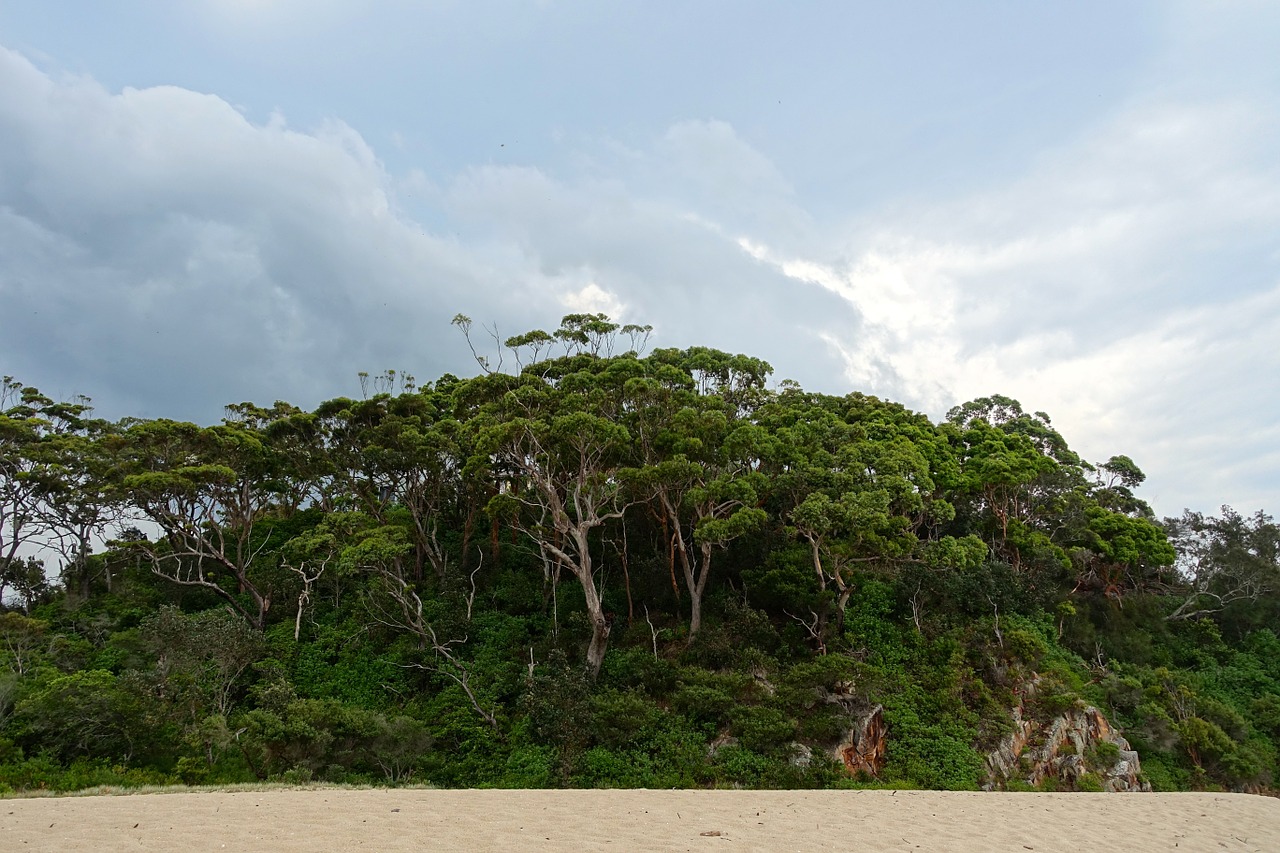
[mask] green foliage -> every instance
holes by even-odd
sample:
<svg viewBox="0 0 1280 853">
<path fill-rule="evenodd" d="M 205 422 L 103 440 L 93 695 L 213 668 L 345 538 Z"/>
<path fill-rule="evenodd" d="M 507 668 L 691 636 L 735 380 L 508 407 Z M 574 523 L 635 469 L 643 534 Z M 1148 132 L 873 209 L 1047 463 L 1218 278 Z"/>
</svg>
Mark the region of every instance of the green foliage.
<svg viewBox="0 0 1280 853">
<path fill-rule="evenodd" d="M 1075 781 L 1075 789 L 1080 792 L 1100 793 L 1104 790 L 1102 777 L 1097 773 L 1093 772 L 1087 772 L 1080 775 Z"/>
<path fill-rule="evenodd" d="M 100 669 L 53 676 L 16 704 L 14 715 L 21 741 L 26 741 L 30 753 L 35 746 L 48 750 L 65 762 L 82 757 L 127 762 L 161 745 L 165 737 L 173 737 L 174 732 L 165 730 L 158 705 L 138 678 L 118 677 Z"/>
<path fill-rule="evenodd" d="M 740 740 L 743 747 L 761 755 L 783 755 L 787 753 L 790 744 L 795 739 L 796 723 L 779 710 L 770 707 L 744 706 L 736 709 L 732 716 L 731 732 Z"/>
<path fill-rule="evenodd" d="M 231 405 L 222 424 L 92 421 L 86 400 L 61 404 L 10 378 L 0 386 L 0 724 L 0 789 L 263 779 L 398 783 L 414 779 L 445 786 L 844 787 L 866 785 L 973 789 L 984 783 L 984 755 L 1013 730 L 1012 708 L 1039 724 L 1086 704 L 1098 706 L 1139 752 L 1156 789 L 1268 790 L 1280 776 L 1280 532 L 1266 513 L 1187 514 L 1158 524 L 1136 492 L 1144 474 L 1127 455 L 1092 466 L 1073 452 L 1047 416 L 998 395 L 955 407 L 943 424 L 873 396 L 810 394 L 791 382 L 771 391 L 764 361 L 698 346 L 642 354 L 650 329 L 572 313 L 552 332 L 533 330 L 504 341 L 516 364 L 474 352 L 485 374 L 420 384 L 402 371 L 360 376 L 360 399 L 334 398 L 307 412 L 285 403 Z M 875 780 L 853 780 L 830 751 L 876 705 L 883 707 L 885 760 Z M 59 582 L 16 550 L 39 535 L 70 544 Z M 1100 742 L 1074 788 L 1097 791 L 1119 750 Z M 120 514 L 148 519 L 157 536 L 126 529 L 99 555 L 90 551 Z"/>
<path fill-rule="evenodd" d="M 1119 747 L 1115 744 L 1109 741 L 1098 741 L 1094 747 L 1094 757 L 1096 761 L 1108 764 L 1113 764 L 1119 757 Z"/>
<path fill-rule="evenodd" d="M 406 670 L 396 664 L 386 648 L 372 643 L 355 621 L 336 626 L 319 625 L 311 642 L 301 645 L 293 643 L 290 625 L 282 625 L 271 633 L 272 644 L 279 660 L 287 667 L 290 680 L 299 694 L 307 698 L 330 699 L 372 710 L 383 708 L 398 694 L 405 695 L 409 688 Z"/>
<path fill-rule="evenodd" d="M 559 780 L 559 758 L 554 746 L 530 744 L 512 748 L 503 772 L 497 783 L 497 787 L 508 788 L 546 788 L 555 787 Z"/>
<path fill-rule="evenodd" d="M 736 706 L 736 700 L 728 693 L 715 687 L 696 685 L 687 685 L 680 688 L 674 695 L 672 700 L 673 708 L 685 716 L 696 726 L 706 733 L 712 734 L 719 731 L 728 724 L 730 713 Z"/>
<path fill-rule="evenodd" d="M 133 768 L 101 760 L 79 759 L 65 765 L 46 755 L 18 762 L 0 764 L 0 793 L 28 791 L 73 792 L 108 786 L 126 788 L 179 784 L 180 780 L 173 775 L 149 768 Z"/>
</svg>

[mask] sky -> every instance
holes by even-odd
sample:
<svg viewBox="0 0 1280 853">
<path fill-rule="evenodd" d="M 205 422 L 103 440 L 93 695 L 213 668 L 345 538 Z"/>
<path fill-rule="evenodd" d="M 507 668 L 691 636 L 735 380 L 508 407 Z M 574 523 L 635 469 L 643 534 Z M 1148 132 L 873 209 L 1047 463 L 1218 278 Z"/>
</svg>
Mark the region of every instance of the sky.
<svg viewBox="0 0 1280 853">
<path fill-rule="evenodd" d="M 0 370 L 55 397 L 88 394 L 103 417 L 168 417 L 215 423 L 229 402 L 285 400 L 303 406 L 359 391 L 357 372 L 396 369 L 425 380 L 477 371 L 451 317 L 462 312 L 503 338 L 584 310 L 655 327 L 652 347 L 704 345 L 760 357 L 813 391 L 875 393 L 940 419 L 956 403 L 1000 393 L 1048 414 L 1076 451 L 1093 462 L 1126 453 L 1149 475 L 1142 494 L 1158 512 L 1280 509 L 1280 62 L 1280 3 L 1246 0 L 1130 2 L 837 2 L 518 0 L 125 0 L 106 2 L 0 3 Z"/>
</svg>

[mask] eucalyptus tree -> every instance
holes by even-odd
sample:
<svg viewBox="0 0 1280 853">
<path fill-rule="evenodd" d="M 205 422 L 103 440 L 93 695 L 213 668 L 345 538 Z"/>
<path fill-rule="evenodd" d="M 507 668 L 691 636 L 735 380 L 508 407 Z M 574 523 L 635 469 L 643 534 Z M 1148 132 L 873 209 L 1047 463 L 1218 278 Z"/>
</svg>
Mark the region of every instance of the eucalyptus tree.
<svg viewBox="0 0 1280 853">
<path fill-rule="evenodd" d="M 658 350 L 644 361 L 645 373 L 628 381 L 629 425 L 642 467 L 636 481 L 647 494 L 652 494 L 670 541 L 672 559 L 678 560 L 690 598 L 689 639 L 695 638 L 701 627 L 703 599 L 712 570 L 714 550 L 765 525 L 767 513 L 760 508 L 768 481 L 758 467 L 767 450 L 768 433 L 750 419 L 770 370 L 766 362 L 703 348 L 690 350 Z"/>
<path fill-rule="evenodd" d="M 333 503 L 338 506 L 348 501 L 383 524 L 403 519 L 412 535 L 413 579 L 422 580 L 424 566 L 430 565 L 438 581 L 444 580 L 450 566 L 450 554 L 442 538 L 442 526 L 458 521 L 458 505 L 467 493 L 461 476 L 466 454 L 459 445 L 461 426 L 452 414 L 450 394 L 428 387 L 393 395 L 382 392 L 366 400 L 334 399 L 322 404 L 315 413 L 322 427 L 335 490 Z"/>
<path fill-rule="evenodd" d="M 18 557 L 21 549 L 41 543 L 56 531 L 49 512 L 48 500 L 62 485 L 52 474 L 53 448 L 84 429 L 89 403 L 88 398 L 78 398 L 70 402 L 59 402 L 6 375 L 0 382 L 0 571 L 10 574 L 29 568 L 29 564 Z M 0 596 L 5 583 L 0 575 Z"/>
<path fill-rule="evenodd" d="M 1164 526 L 1177 553 L 1176 563 L 1181 589 L 1181 600 L 1167 618 L 1174 621 L 1216 616 L 1231 607 L 1255 602 L 1280 590 L 1280 527 L 1271 516 L 1261 511 L 1247 517 L 1228 506 L 1223 506 L 1219 517 L 1188 510 L 1180 517 L 1165 519 Z"/>
<path fill-rule="evenodd" d="M 1095 504 L 1085 507 L 1085 527 L 1077 536 L 1078 547 L 1070 554 L 1079 568 L 1074 591 L 1089 589 L 1099 591 L 1106 597 L 1119 600 L 1128 592 L 1165 586 L 1171 578 L 1170 570 L 1177 556 L 1174 546 L 1168 541 L 1165 530 L 1145 517 L 1130 515 Z"/>
<path fill-rule="evenodd" d="M 317 416 L 287 402 L 278 401 L 268 408 L 247 402 L 227 406 L 224 422 L 259 437 L 272 462 L 270 469 L 263 472 L 273 495 L 273 512 L 280 517 L 290 517 L 304 509 L 313 508 L 329 509 L 325 502 L 332 474 L 328 456 L 325 452 L 321 420 Z"/>
<path fill-rule="evenodd" d="M 494 357 L 479 354 L 471 335 L 473 320 L 465 314 L 456 314 L 451 323 L 461 331 L 474 359 L 486 374 L 503 373 L 506 349 L 514 356 L 517 374 L 547 357 L 589 355 L 606 359 L 620 354 L 621 339 L 626 338 L 629 345 L 628 353 L 639 357 L 646 347 L 653 330 L 652 325 L 618 324 L 602 313 L 573 313 L 563 316 L 559 327 L 553 332 L 536 329 L 503 339 L 499 336 L 496 325 L 484 328 L 497 349 Z"/>
<path fill-rule="evenodd" d="M 460 652 L 467 637 L 450 637 L 439 632 L 430 612 L 431 599 L 424 600 L 420 590 L 406 570 L 406 557 L 414 548 L 412 537 L 404 525 L 381 523 L 375 518 L 360 511 L 332 513 L 314 530 L 292 540 L 286 547 L 291 567 L 309 565 L 323 571 L 331 566 L 335 571 L 362 578 L 361 595 L 367 614 L 376 623 L 411 636 L 422 650 L 431 654 L 430 662 L 417 661 L 408 665 L 439 674 L 454 682 L 463 692 L 475 712 L 493 729 L 499 728 L 495 712 L 488 707 L 483 688 L 474 682 L 470 667 Z M 297 637 L 304 600 L 300 598 L 295 633 Z"/>
<path fill-rule="evenodd" d="M 587 669 L 593 677 L 599 672 L 607 647 L 612 622 L 603 605 L 601 564 L 593 552 L 593 535 L 607 524 L 622 519 L 628 508 L 642 499 L 627 488 L 626 475 L 634 468 L 631 435 L 623 421 L 626 381 L 643 374 L 643 365 L 632 355 L 604 358 L 585 353 L 547 361 L 523 371 L 517 378 L 498 374 L 477 378 L 472 390 L 488 400 L 471 420 L 475 435 L 474 469 L 488 468 L 502 489 L 488 504 L 489 514 L 506 522 L 534 543 L 540 552 L 573 575 L 582 589 L 591 635 L 586 654 Z"/>
<path fill-rule="evenodd" d="M 935 478 L 935 468 L 947 479 L 955 476 L 946 442 L 927 420 L 898 407 L 861 394 L 840 398 L 811 397 L 798 394 L 782 394 L 777 402 L 785 414 L 777 414 L 779 443 L 788 457 L 793 501 L 787 515 L 794 533 L 807 543 L 821 590 L 834 586 L 835 602 L 841 617 L 854 590 L 853 579 L 858 572 L 894 572 L 905 563 L 922 560 L 933 535 L 955 515 Z M 934 559 L 953 550 L 941 549 L 930 555 Z M 801 410 L 785 416 L 786 407 L 797 407 Z"/>
<path fill-rule="evenodd" d="M 1154 513 L 1147 502 L 1136 497 L 1133 491 L 1145 481 L 1146 476 L 1130 457 L 1117 454 L 1094 468 L 1095 482 L 1090 494 L 1099 504 L 1115 511 L 1150 519 L 1154 519 Z"/>
<path fill-rule="evenodd" d="M 273 543 L 271 533 L 288 464 L 253 425 L 230 420 L 221 425 L 205 428 L 189 423 L 160 420 L 138 423 L 124 432 L 120 484 L 132 505 L 162 532 L 159 542 L 139 541 L 131 545 L 150 562 L 153 573 L 180 585 L 205 589 L 222 598 L 254 627 L 262 630 L 272 603 L 271 575 L 276 566 L 260 556 Z"/>
<path fill-rule="evenodd" d="M 33 606 L 46 598 L 52 591 L 48 578 L 44 561 L 34 556 L 12 558 L 0 563 L 0 598 L 8 590 L 12 590 L 20 601 L 22 610 L 29 615 Z"/>
<path fill-rule="evenodd" d="M 988 538 L 993 551 L 1016 569 L 1032 558 L 1044 553 L 1054 553 L 1065 559 L 1046 533 L 1035 526 L 1036 483 L 1058 470 L 1058 462 L 1041 452 L 1026 435 L 1008 432 L 979 420 L 964 427 L 959 435 L 962 464 L 962 479 L 958 497 L 968 499 L 982 531 Z"/>
<path fill-rule="evenodd" d="M 76 589 L 81 596 L 88 596 L 94 577 L 90 557 L 94 544 L 104 539 L 109 528 L 126 520 L 128 516 L 124 496 L 115 485 L 115 474 L 119 463 L 119 425 L 96 419 L 83 421 L 79 429 L 51 436 L 42 444 L 32 476 L 42 484 L 40 509 L 48 535 L 46 543 L 63 557 L 62 584 L 69 593 Z M 109 561 L 101 565 L 106 588 L 111 591 L 113 579 Z"/>
<path fill-rule="evenodd" d="M 969 503 L 997 555 L 1018 570 L 1025 565 L 1067 566 L 1070 562 L 1063 547 L 1075 538 L 1073 530 L 1064 528 L 1060 520 L 1071 515 L 1073 502 L 1080 508 L 1095 505 L 1086 473 L 1094 469 L 1070 449 L 1044 412 L 1025 413 L 1017 400 L 995 395 L 955 407 L 948 413 L 947 422 L 955 428 L 964 474 L 956 497 Z M 1081 524 L 1088 525 L 1083 513 L 1077 513 Z"/>
</svg>

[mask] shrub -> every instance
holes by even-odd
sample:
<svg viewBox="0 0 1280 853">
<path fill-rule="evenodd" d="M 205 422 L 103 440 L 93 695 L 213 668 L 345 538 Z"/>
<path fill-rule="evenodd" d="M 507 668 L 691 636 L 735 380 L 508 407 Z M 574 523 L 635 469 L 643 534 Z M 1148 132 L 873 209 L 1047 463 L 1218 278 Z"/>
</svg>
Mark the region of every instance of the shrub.
<svg viewBox="0 0 1280 853">
<path fill-rule="evenodd" d="M 498 786 L 506 788 L 546 788 L 555 786 L 557 773 L 558 759 L 555 749 L 549 746 L 526 745 L 514 748 L 508 757 L 504 773 L 498 781 Z"/>
<path fill-rule="evenodd" d="M 677 691 L 672 700 L 673 708 L 688 718 L 697 726 L 710 733 L 718 731 L 727 722 L 730 712 L 737 704 L 734 698 L 722 690 L 715 687 L 698 685 L 686 685 Z"/>
<path fill-rule="evenodd" d="M 1094 744 L 1093 751 L 1097 761 L 1111 767 L 1119 758 L 1119 746 L 1113 742 L 1107 741 L 1099 741 Z"/>
<path fill-rule="evenodd" d="M 1098 773 L 1092 772 L 1087 772 L 1080 775 L 1075 782 L 1075 790 L 1082 792 L 1088 792 L 1099 793 L 1104 790 L 1102 777 Z"/>
<path fill-rule="evenodd" d="M 733 716 L 732 732 L 740 741 L 744 748 L 763 755 L 782 755 L 795 737 L 796 728 L 795 723 L 780 711 L 770 707 L 747 706 L 739 708 Z"/>
</svg>

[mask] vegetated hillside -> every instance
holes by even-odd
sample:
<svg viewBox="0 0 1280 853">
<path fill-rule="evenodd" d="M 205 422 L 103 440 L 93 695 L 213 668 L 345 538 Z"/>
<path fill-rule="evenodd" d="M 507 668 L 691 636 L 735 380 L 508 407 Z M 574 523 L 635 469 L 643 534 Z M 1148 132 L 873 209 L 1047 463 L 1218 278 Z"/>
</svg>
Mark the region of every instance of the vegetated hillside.
<svg viewBox="0 0 1280 853">
<path fill-rule="evenodd" d="M 447 786 L 849 786 L 879 784 L 961 789 L 1267 789 L 1275 780 L 1280 736 L 1279 530 L 1269 517 L 1231 512 L 1157 521 L 1135 492 L 1144 475 L 1125 455 L 1092 465 L 1075 455 L 1047 417 L 998 396 L 956 407 L 942 424 L 875 397 L 813 395 L 789 382 L 769 391 L 767 363 L 703 348 L 637 354 L 648 329 L 616 326 L 600 315 L 570 315 L 555 333 L 532 332 L 506 341 L 517 370 L 417 384 L 407 375 L 361 376 L 361 398 L 330 400 L 309 413 L 287 404 L 230 406 L 223 424 L 91 420 L 87 400 L 59 403 L 7 378 L 0 407 L 0 596 L 0 790 L 166 782 L 207 783 L 262 779 L 432 783 Z M 23 546 L 38 540 L 61 548 L 55 585 Z M 112 536 L 109 549 L 92 553 L 99 532 Z"/>
</svg>

